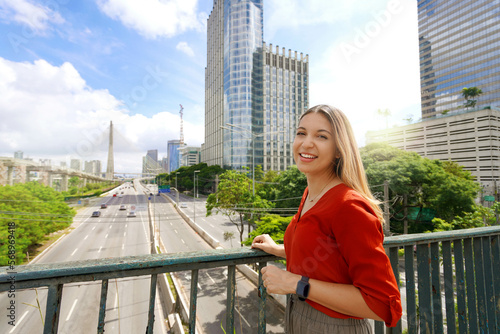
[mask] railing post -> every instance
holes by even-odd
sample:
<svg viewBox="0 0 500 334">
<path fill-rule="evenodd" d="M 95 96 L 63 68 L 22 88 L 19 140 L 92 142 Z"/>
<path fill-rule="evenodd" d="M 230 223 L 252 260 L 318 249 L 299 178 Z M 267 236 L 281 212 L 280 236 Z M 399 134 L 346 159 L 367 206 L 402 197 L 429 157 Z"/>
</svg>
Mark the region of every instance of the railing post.
<svg viewBox="0 0 500 334">
<path fill-rule="evenodd" d="M 446 321 L 447 325 L 448 333 L 456 333 L 456 324 L 454 295 L 453 269 L 452 262 L 451 241 L 442 241 L 443 260 L 444 280 L 445 299 L 446 311 Z"/>
<path fill-rule="evenodd" d="M 429 261 L 429 248 L 427 243 L 423 244 L 417 244 L 418 289 L 419 308 L 420 320 L 420 333 L 432 333 L 433 327 L 432 323 L 433 319 L 432 314 L 431 289 L 431 283 L 430 274 L 431 276 Z"/>
<path fill-rule="evenodd" d="M 472 238 L 465 238 L 464 241 L 465 265 L 466 283 L 467 292 L 466 293 L 467 297 L 468 315 L 468 321 L 469 331 L 472 333 L 478 333 L 477 313 L 476 294 L 476 286 L 474 270 L 474 260 L 472 242 Z"/>
<path fill-rule="evenodd" d="M 405 246 L 405 267 L 406 289 L 406 300 L 407 314 L 408 334 L 417 333 L 418 323 L 416 307 L 415 275 L 414 266 L 414 245 Z"/>
<path fill-rule="evenodd" d="M 105 321 L 106 305 L 107 300 L 108 284 L 108 279 L 104 279 L 103 281 L 102 279 L 101 289 L 101 293 L 99 311 L 98 325 L 97 332 L 99 334 L 103 334 L 104 332 Z"/>
<path fill-rule="evenodd" d="M 265 334 L 266 332 L 266 309 L 265 311 L 266 305 L 267 291 L 263 284 L 261 269 L 267 265 L 267 263 L 266 262 L 262 262 L 258 264 L 259 283 L 258 288 L 258 290 L 260 299 L 259 300 L 259 304 L 258 327 L 258 334 Z"/>
<path fill-rule="evenodd" d="M 463 251 L 462 240 L 454 240 L 454 251 L 455 263 L 456 279 L 457 301 L 457 311 L 458 321 L 459 333 L 467 333 L 467 318 L 466 295 L 465 283 L 464 264 L 464 260 Z"/>
<path fill-rule="evenodd" d="M 474 270 L 476 278 L 477 310 L 478 308 L 478 321 L 479 329 L 481 333 L 487 333 L 488 331 L 487 324 L 486 301 L 485 281 L 483 263 L 483 255 L 482 242 L 481 237 L 476 237 L 473 239 L 474 255 Z"/>
<path fill-rule="evenodd" d="M 157 279 L 157 274 L 153 274 L 152 276 L 151 274 L 150 295 L 149 307 L 148 314 L 148 323 L 146 331 L 147 334 L 153 334 L 155 315 L 154 313 L 155 309 L 155 299 L 156 295 Z"/>
<path fill-rule="evenodd" d="M 443 333 L 443 320 L 442 307 L 441 290 L 440 277 L 441 279 L 440 270 L 440 265 L 439 242 L 434 242 L 430 244 L 431 268 L 431 282 L 432 290 L 431 288 L 432 304 L 433 322 L 434 334 L 439 334 Z"/>
<path fill-rule="evenodd" d="M 489 292 L 495 291 L 493 280 L 493 268 L 495 268 L 492 262 L 491 243 L 491 237 L 482 237 L 483 251 L 483 257 L 485 280 L 485 290 L 487 291 L 486 298 L 486 308 L 487 312 L 488 324 L 491 333 L 498 333 L 500 329 L 498 327 L 495 311 L 496 308 L 495 295 Z"/>
<path fill-rule="evenodd" d="M 493 263 L 492 265 L 494 281 L 495 301 L 494 300 L 495 305 L 500 305 L 500 235 L 495 235 L 491 237 L 491 247 L 492 259 Z M 498 332 L 500 329 L 500 307 L 496 307 L 495 310 L 496 324 L 496 328 Z"/>
<path fill-rule="evenodd" d="M 55 284 L 49 286 L 48 291 L 47 301 L 46 308 L 46 314 L 44 328 L 44 334 L 56 334 L 58 331 L 58 326 L 60 310 L 62 296 L 63 290 L 63 284 Z"/>
<path fill-rule="evenodd" d="M 400 289 L 400 284 L 399 263 L 399 258 L 398 247 L 390 247 L 389 250 L 389 255 L 392 268 L 395 277 L 397 282 L 398 290 Z M 389 329 L 389 333 L 394 334 L 400 334 L 402 331 L 402 326 L 401 319 L 400 319 L 397 324 L 394 328 Z"/>
<path fill-rule="evenodd" d="M 236 285 L 235 274 L 235 265 L 229 265 L 228 268 L 227 294 L 226 317 L 226 331 L 225 329 L 226 334 L 230 334 L 233 333 L 234 327 L 234 320 L 235 298 L 235 289 Z"/>
<path fill-rule="evenodd" d="M 195 333 L 196 323 L 196 309 L 197 301 L 198 275 L 199 269 L 194 269 L 196 270 L 192 270 L 191 277 L 190 301 L 189 310 L 190 311 L 189 318 L 189 333 L 193 334 Z"/>
</svg>

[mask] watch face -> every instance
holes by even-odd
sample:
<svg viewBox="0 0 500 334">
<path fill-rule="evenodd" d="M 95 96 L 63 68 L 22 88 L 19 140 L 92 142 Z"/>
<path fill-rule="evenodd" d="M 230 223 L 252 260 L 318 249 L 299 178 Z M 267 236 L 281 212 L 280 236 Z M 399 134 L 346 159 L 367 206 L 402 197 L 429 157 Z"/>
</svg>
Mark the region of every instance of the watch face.
<svg viewBox="0 0 500 334">
<path fill-rule="evenodd" d="M 302 279 L 298 282 L 296 292 L 298 296 L 299 300 L 304 301 L 307 299 L 309 292 L 310 286 L 308 280 L 308 279 L 303 277 L 303 279 Z"/>
</svg>

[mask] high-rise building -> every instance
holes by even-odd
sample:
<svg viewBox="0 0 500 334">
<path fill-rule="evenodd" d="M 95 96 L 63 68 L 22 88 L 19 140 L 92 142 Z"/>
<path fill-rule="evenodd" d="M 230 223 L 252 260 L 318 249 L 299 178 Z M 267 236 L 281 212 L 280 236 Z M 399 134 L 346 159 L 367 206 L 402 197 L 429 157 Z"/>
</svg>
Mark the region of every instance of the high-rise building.
<svg viewBox="0 0 500 334">
<path fill-rule="evenodd" d="M 200 159 L 201 151 L 200 147 L 186 146 L 185 146 L 180 149 L 180 154 L 181 166 L 191 166 L 196 165 L 200 163 Z"/>
<path fill-rule="evenodd" d="M 80 171 L 82 170 L 82 163 L 80 159 L 71 159 L 70 164 L 70 168 L 75 170 Z"/>
<path fill-rule="evenodd" d="M 85 161 L 84 166 L 84 171 L 89 174 L 97 175 L 101 175 L 101 161 L 97 160 L 93 160 L 91 161 Z"/>
<path fill-rule="evenodd" d="M 14 152 L 14 158 L 19 159 L 23 159 L 23 151 L 18 151 Z"/>
<path fill-rule="evenodd" d="M 170 173 L 176 170 L 180 167 L 180 156 L 179 152 L 180 144 L 180 140 L 170 140 L 167 142 L 168 162 L 168 173 Z"/>
<path fill-rule="evenodd" d="M 274 52 L 272 45 L 268 48 L 263 40 L 263 0 L 214 0 L 214 6 L 208 20 L 207 31 L 207 66 L 205 72 L 205 142 L 202 146 L 202 159 L 209 165 L 217 164 L 226 168 L 239 169 L 256 165 L 262 165 L 263 169 L 283 170 L 293 163 L 291 147 L 298 118 L 308 106 L 308 57 L 291 51 L 279 53 L 279 48 Z"/>
<path fill-rule="evenodd" d="M 422 118 L 427 118 L 445 112 L 463 109 L 465 100 L 462 96 L 462 88 L 476 87 L 482 90 L 482 95 L 477 98 L 477 108 L 491 106 L 498 107 L 500 103 L 500 59 L 499 55 L 500 43 L 500 21 L 498 17 L 500 5 L 497 1 L 475 0 L 458 1 L 438 0 L 418 0 L 418 9 L 421 91 Z"/>
</svg>

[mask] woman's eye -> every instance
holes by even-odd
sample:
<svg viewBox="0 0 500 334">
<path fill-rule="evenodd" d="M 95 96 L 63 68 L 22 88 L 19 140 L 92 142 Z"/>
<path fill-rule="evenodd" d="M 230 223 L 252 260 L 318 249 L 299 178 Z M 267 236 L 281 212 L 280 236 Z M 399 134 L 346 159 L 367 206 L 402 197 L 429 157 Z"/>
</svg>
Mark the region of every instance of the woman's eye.
<svg viewBox="0 0 500 334">
<path fill-rule="evenodd" d="M 298 136 L 305 135 L 305 133 L 303 132 L 297 132 L 296 136 L 297 135 Z"/>
</svg>

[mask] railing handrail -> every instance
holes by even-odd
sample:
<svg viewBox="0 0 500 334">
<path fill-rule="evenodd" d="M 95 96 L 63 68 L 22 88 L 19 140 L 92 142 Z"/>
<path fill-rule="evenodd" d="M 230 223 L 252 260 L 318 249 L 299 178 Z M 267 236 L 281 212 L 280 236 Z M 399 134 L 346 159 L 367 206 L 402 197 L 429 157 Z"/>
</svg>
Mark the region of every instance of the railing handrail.
<svg viewBox="0 0 500 334">
<path fill-rule="evenodd" d="M 384 246 L 390 247 L 393 246 L 402 246 L 414 244 L 433 242 L 451 241 L 466 238 L 471 238 L 491 235 L 500 234 L 500 226 L 489 226 L 485 227 L 482 227 L 466 229 L 447 231 L 427 233 L 408 234 L 386 237 L 384 241 Z"/>
<path fill-rule="evenodd" d="M 48 280 L 56 280 L 61 284 L 78 281 L 89 281 L 112 278 L 120 278 L 140 275 L 153 274 L 198 269 L 212 268 L 233 265 L 263 262 L 274 261 L 277 257 L 256 249 L 241 247 L 242 248 L 223 249 L 189 252 L 161 254 L 152 254 L 111 258 L 86 260 L 57 263 L 24 265 L 15 266 L 14 271 L 8 267 L 0 267 L 0 292 L 9 290 L 13 274 L 15 278 L 16 288 L 21 289 L 46 286 Z"/>
</svg>

